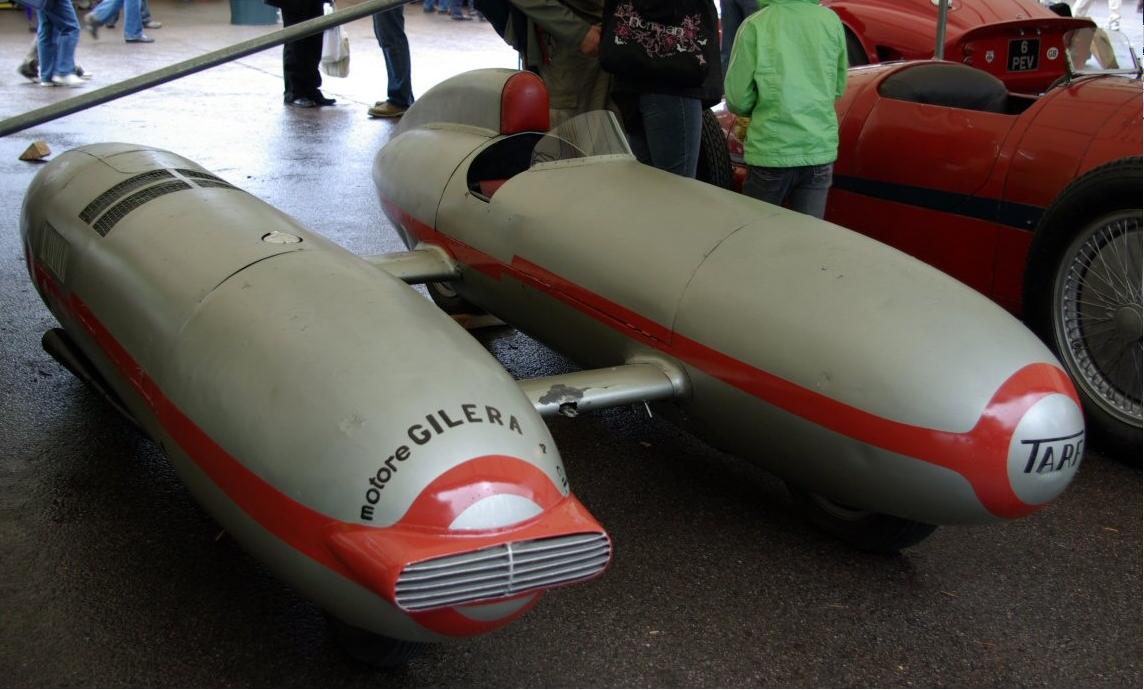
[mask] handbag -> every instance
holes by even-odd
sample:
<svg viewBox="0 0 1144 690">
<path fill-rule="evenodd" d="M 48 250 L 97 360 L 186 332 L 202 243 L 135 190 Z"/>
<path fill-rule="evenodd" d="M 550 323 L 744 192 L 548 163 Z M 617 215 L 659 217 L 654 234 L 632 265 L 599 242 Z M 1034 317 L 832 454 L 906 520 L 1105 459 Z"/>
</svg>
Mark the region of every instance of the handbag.
<svg viewBox="0 0 1144 690">
<path fill-rule="evenodd" d="M 345 77 L 349 74 L 350 62 L 350 49 L 348 36 L 341 24 L 325 30 L 323 34 L 323 45 L 320 66 L 322 72 L 332 77 Z M 330 2 L 324 9 L 324 15 L 329 15 L 335 11 L 334 3 Z"/>
<path fill-rule="evenodd" d="M 716 40 L 717 30 L 710 0 L 609 0 L 606 6 L 599 50 L 600 65 L 604 70 L 624 80 L 646 85 L 687 88 L 700 86 L 712 67 L 704 52 L 710 41 Z"/>
</svg>

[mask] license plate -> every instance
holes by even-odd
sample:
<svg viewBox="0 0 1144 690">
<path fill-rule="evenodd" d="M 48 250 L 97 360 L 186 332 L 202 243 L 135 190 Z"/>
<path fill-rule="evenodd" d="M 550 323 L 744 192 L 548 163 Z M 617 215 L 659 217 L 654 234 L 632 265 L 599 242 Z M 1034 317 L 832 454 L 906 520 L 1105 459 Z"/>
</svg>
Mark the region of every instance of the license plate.
<svg viewBox="0 0 1144 690">
<path fill-rule="evenodd" d="M 1008 54 L 1008 72 L 1034 71 L 1038 68 L 1039 60 L 1039 39 L 1018 39 L 1009 41 Z"/>
</svg>

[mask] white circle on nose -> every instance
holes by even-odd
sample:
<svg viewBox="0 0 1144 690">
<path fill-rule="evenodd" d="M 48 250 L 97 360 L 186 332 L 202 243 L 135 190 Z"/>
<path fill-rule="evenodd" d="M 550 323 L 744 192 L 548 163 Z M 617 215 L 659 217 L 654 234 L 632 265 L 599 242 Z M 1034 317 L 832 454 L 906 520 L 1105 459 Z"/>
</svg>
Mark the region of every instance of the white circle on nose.
<svg viewBox="0 0 1144 690">
<path fill-rule="evenodd" d="M 1052 394 L 1046 396 L 1030 407 L 1017 425 L 1011 438 L 1008 460 L 1008 477 L 1014 492 L 1025 504 L 1036 505 L 1046 503 L 1060 494 L 1075 475 L 1085 451 L 1085 429 L 1082 411 L 1072 399 L 1062 394 Z"/>
</svg>

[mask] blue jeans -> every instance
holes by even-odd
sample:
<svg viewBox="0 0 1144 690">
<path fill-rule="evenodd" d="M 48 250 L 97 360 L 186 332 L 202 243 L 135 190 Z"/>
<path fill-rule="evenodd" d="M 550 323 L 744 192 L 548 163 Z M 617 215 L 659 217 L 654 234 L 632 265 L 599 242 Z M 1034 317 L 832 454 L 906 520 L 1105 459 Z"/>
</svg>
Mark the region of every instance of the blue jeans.
<svg viewBox="0 0 1144 690">
<path fill-rule="evenodd" d="M 821 165 L 781 168 L 748 166 L 748 173 L 743 188 L 743 193 L 754 198 L 777 205 L 787 201 L 792 210 L 822 219 L 824 215 L 828 191 L 832 182 L 833 163 Z"/>
<path fill-rule="evenodd" d="M 72 74 L 75 70 L 75 51 L 79 38 L 80 26 L 71 0 L 49 0 L 43 9 L 38 11 L 37 56 L 41 81 L 49 81 L 54 77 Z"/>
<path fill-rule="evenodd" d="M 639 119 L 643 126 L 629 131 L 629 142 L 634 153 L 641 162 L 682 176 L 695 178 L 700 146 L 702 107 L 699 99 L 651 93 L 643 93 L 638 96 Z"/>
<path fill-rule="evenodd" d="M 395 9 L 374 13 L 373 18 L 374 34 L 383 53 L 387 72 L 387 100 L 395 104 L 406 108 L 412 105 L 414 101 L 411 79 L 411 61 L 408 40 L 405 33 L 403 7 L 399 6 Z"/>
<path fill-rule="evenodd" d="M 738 29 L 744 19 L 758 10 L 757 0 L 720 0 L 720 12 L 722 36 L 721 41 L 721 66 L 724 74 L 726 74 L 734 39 Z"/>
<path fill-rule="evenodd" d="M 152 17 L 149 7 L 149 3 L 148 0 L 141 0 L 140 5 L 141 24 L 145 27 L 151 21 Z M 108 23 L 111 24 L 117 23 L 119 18 L 119 13 L 118 11 L 108 19 Z"/>
<path fill-rule="evenodd" d="M 432 11 L 435 4 L 438 10 L 446 9 L 446 0 L 426 0 L 423 4 L 423 9 L 427 12 Z M 462 15 L 462 0 L 448 0 L 448 11 L 454 16 Z"/>
<path fill-rule="evenodd" d="M 141 0 L 103 0 L 92 10 L 91 15 L 98 24 L 105 24 L 111 21 L 113 17 L 117 16 L 122 8 L 124 14 L 124 39 L 136 39 L 142 36 L 143 31 L 141 13 Z"/>
</svg>

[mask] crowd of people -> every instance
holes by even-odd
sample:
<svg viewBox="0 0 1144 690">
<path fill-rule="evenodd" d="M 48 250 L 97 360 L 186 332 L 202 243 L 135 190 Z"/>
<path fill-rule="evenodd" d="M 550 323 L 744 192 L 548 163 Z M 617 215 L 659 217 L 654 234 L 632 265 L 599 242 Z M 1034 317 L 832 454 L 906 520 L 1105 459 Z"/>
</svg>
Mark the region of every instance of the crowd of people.
<svg viewBox="0 0 1144 690">
<path fill-rule="evenodd" d="M 16 69 L 20 75 L 42 86 L 73 87 L 83 86 L 94 76 L 77 64 L 75 57 L 81 31 L 81 24 L 72 0 L 43 0 L 33 5 L 29 4 L 27 11 L 35 17 L 36 36 L 28 53 Z M 124 38 L 126 43 L 151 43 L 155 40 L 143 33 L 143 29 L 160 29 L 162 24 L 151 16 L 148 0 L 102 0 L 83 18 L 83 25 L 96 40 L 101 27 L 114 28 L 122 12 L 124 20 Z"/>
<path fill-rule="evenodd" d="M 637 11 L 670 11 L 673 0 L 420 0 L 422 12 L 444 14 L 457 21 L 486 20 L 481 4 L 501 10 L 489 19 L 504 39 L 518 50 L 522 67 L 536 72 L 548 86 L 553 125 L 579 113 L 608 108 L 620 115 L 638 160 L 681 176 L 696 176 L 703 110 L 725 98 L 729 111 L 749 119 L 744 157 L 749 169 L 743 192 L 771 203 L 785 203 L 798 211 L 822 218 L 838 147 L 838 126 L 833 103 L 844 94 L 848 62 L 845 34 L 838 16 L 815 0 L 720 0 L 718 14 L 713 0 L 695 0 L 695 17 L 688 16 L 680 26 L 664 26 L 658 35 Z M 92 75 L 74 62 L 81 25 L 71 0 L 37 0 L 37 37 L 18 72 L 43 86 L 82 86 Z M 605 17 L 625 16 L 638 31 L 650 57 L 655 58 L 655 42 L 667 37 L 674 53 L 679 35 L 694 37 L 694 57 L 705 71 L 676 80 L 605 69 L 600 56 Z M 404 6 L 373 14 L 373 30 L 386 64 L 386 98 L 367 108 L 370 118 L 398 118 L 414 103 L 409 42 L 405 30 Z M 335 105 L 321 90 L 322 33 L 285 43 L 282 54 L 285 105 L 299 109 Z M 114 28 L 122 12 L 124 41 L 128 43 L 152 43 L 144 29 L 159 29 L 163 25 L 151 16 L 148 0 L 101 0 L 81 21 L 94 39 L 102 28 Z M 326 0 L 262 0 L 279 9 L 285 27 L 322 16 Z M 1108 0 L 1112 23 L 1119 23 L 1119 0 Z M 1093 0 L 1076 0 L 1076 11 L 1084 13 Z M 713 28 L 722 16 L 721 40 Z"/>
</svg>

